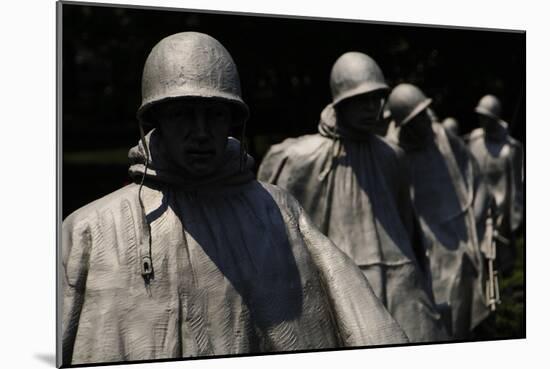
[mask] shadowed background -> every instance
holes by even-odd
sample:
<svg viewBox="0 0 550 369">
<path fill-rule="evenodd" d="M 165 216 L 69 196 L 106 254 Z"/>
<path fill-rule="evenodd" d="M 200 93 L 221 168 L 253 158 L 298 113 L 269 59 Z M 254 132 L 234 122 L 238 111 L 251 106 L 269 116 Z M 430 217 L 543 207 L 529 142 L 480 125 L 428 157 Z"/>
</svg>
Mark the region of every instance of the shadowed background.
<svg viewBox="0 0 550 369">
<path fill-rule="evenodd" d="M 333 63 L 343 52 L 355 50 L 367 53 L 379 63 L 390 86 L 406 81 L 419 85 L 434 101 L 434 110 L 441 120 L 450 115 L 456 117 L 461 125 L 461 133 L 466 133 L 477 125 L 473 109 L 481 96 L 491 92 L 502 100 L 504 119 L 510 122 L 512 135 L 523 142 L 525 135 L 525 98 L 523 90 L 525 71 L 525 33 L 481 31 L 299 19 L 292 19 L 226 14 L 213 14 L 64 4 L 63 9 L 62 55 L 63 101 L 63 218 L 79 207 L 120 187 L 129 180 L 127 174 L 127 151 L 139 138 L 135 114 L 141 99 L 141 73 L 148 52 L 163 37 L 182 31 L 197 31 L 209 34 L 220 41 L 231 53 L 239 70 L 244 98 L 251 110 L 247 136 L 249 149 L 258 164 L 270 145 L 287 137 L 316 132 L 320 111 L 330 100 L 329 75 Z"/>
<path fill-rule="evenodd" d="M 330 100 L 329 75 L 333 63 L 342 53 L 353 50 L 367 53 L 379 63 L 391 88 L 402 81 L 417 84 L 430 97 L 434 99 L 433 107 L 440 120 L 452 115 L 459 120 L 461 135 L 478 126 L 473 109 L 482 95 L 492 93 L 499 97 L 503 105 L 503 119 L 509 122 L 511 134 L 525 144 L 525 33 L 441 28 L 303 19 L 295 19 L 238 15 L 64 4 L 62 16 L 62 140 L 62 219 L 78 208 L 129 183 L 127 172 L 127 152 L 139 139 L 135 113 L 140 104 L 142 68 L 149 51 L 160 39 L 174 33 L 192 31 L 207 33 L 220 41 L 231 53 L 240 73 L 243 96 L 251 111 L 247 135 L 249 151 L 258 164 L 270 145 L 289 137 L 316 132 L 320 112 Z M 478 339 L 525 336 L 524 311 L 523 238 L 517 245 L 519 251 L 514 274 L 503 281 L 504 302 L 498 314 L 478 332 Z"/>
</svg>

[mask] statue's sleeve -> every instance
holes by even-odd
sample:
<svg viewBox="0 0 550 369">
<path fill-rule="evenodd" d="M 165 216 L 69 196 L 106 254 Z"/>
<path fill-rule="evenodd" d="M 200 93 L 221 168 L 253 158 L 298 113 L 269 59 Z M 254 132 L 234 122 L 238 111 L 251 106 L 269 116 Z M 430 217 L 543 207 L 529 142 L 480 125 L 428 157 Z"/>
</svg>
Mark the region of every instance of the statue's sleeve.
<svg viewBox="0 0 550 369">
<path fill-rule="evenodd" d="M 87 272 L 91 243 L 91 235 L 89 226 L 84 222 L 76 222 L 71 216 L 63 222 L 62 228 L 62 232 L 60 276 L 62 287 L 61 295 L 62 299 L 62 359 L 63 365 L 69 365 L 72 360 L 72 355 L 83 303 Z"/>
<path fill-rule="evenodd" d="M 319 271 L 319 275 L 332 309 L 333 318 L 338 328 L 341 345 L 347 347 L 358 346 L 396 344 L 409 342 L 406 335 L 399 325 L 391 316 L 381 302 L 375 295 L 369 283 L 357 266 L 325 236 L 314 226 L 307 215 L 300 206 L 296 205 L 298 216 L 299 228 L 314 262 Z"/>
<path fill-rule="evenodd" d="M 473 188 L 474 192 L 473 207 L 476 224 L 478 239 L 482 253 L 486 255 L 489 249 L 488 242 L 490 242 L 490 236 L 488 239 L 485 234 L 486 230 L 486 225 L 488 218 L 490 215 L 489 210 L 492 206 L 492 196 L 487 182 L 484 178 L 479 164 L 473 155 L 469 153 L 471 158 L 473 178 Z"/>
<path fill-rule="evenodd" d="M 477 161 L 466 145 L 459 140 L 453 137 L 449 137 L 449 141 L 451 145 L 453 152 L 460 169 L 463 174 L 468 191 L 472 191 L 472 202 L 478 235 L 483 234 L 488 215 L 488 210 L 490 206 L 491 195 L 488 189 L 486 181 L 484 180 L 482 171 Z"/>
<path fill-rule="evenodd" d="M 512 216 L 511 223 L 512 231 L 515 232 L 519 227 L 523 221 L 524 197 L 523 185 L 524 183 L 524 156 L 522 144 L 517 143 L 514 147 L 514 154 L 512 158 L 512 179 L 514 182 L 514 187 L 512 203 Z"/>
</svg>

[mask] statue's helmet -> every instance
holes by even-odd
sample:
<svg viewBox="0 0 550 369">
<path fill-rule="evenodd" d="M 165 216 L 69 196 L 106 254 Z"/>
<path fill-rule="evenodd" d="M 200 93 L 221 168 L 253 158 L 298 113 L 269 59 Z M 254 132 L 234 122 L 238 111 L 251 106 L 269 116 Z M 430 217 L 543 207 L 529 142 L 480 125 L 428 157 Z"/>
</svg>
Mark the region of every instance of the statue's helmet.
<svg viewBox="0 0 550 369">
<path fill-rule="evenodd" d="M 156 44 L 148 55 L 143 69 L 142 80 L 142 102 L 137 112 L 138 120 L 154 125 L 147 113 L 154 106 L 170 100 L 190 98 L 213 99 L 229 103 L 240 114 L 243 121 L 247 119 L 249 114 L 247 105 L 242 101 L 239 75 L 235 64 L 231 56 L 221 43 L 209 35 L 195 32 L 182 32 L 166 37 Z"/>
<path fill-rule="evenodd" d="M 330 81 L 333 103 L 335 105 L 342 101 L 351 97 L 376 91 L 388 92 L 389 88 L 385 81 L 382 71 L 376 62 L 366 54 L 358 52 L 347 52 L 338 58 L 334 64 L 331 71 Z"/>
<path fill-rule="evenodd" d="M 476 107 L 475 110 L 476 113 L 486 116 L 495 120 L 500 121 L 501 117 L 501 104 L 498 98 L 493 95 L 486 95 L 481 98 Z"/>
<path fill-rule="evenodd" d="M 411 84 L 403 83 L 395 87 L 390 94 L 388 100 L 388 106 L 397 125 L 401 126 L 406 124 L 420 113 L 428 108 L 432 101 L 432 99 L 426 97 L 422 91 L 417 87 Z"/>
<path fill-rule="evenodd" d="M 455 118 L 451 117 L 447 117 L 447 118 L 443 120 L 442 124 L 445 129 L 450 132 L 458 136 L 459 132 L 459 126 L 458 122 Z"/>
</svg>

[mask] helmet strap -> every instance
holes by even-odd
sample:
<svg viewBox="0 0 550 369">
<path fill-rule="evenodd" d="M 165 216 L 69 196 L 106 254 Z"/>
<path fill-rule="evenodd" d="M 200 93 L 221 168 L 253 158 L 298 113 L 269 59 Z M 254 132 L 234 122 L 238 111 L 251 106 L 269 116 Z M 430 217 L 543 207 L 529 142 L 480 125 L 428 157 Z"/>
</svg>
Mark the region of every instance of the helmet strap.
<svg viewBox="0 0 550 369">
<path fill-rule="evenodd" d="M 149 286 L 149 282 L 153 277 L 152 252 L 152 247 L 151 230 L 150 225 L 147 221 L 146 213 L 142 198 L 142 190 L 150 161 L 149 152 L 141 119 L 138 119 L 138 124 L 140 133 L 140 137 L 145 153 L 146 160 L 145 164 L 145 168 L 141 178 L 138 193 L 138 198 L 143 214 L 145 232 L 147 232 L 147 243 L 140 252 L 140 264 L 142 276 L 147 287 Z"/>
</svg>

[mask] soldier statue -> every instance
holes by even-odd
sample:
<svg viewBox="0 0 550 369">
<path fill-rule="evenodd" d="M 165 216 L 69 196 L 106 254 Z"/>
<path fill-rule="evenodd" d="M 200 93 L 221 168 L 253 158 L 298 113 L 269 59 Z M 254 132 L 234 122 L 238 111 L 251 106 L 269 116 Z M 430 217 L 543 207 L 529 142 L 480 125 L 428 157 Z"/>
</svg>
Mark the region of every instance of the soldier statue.
<svg viewBox="0 0 550 369">
<path fill-rule="evenodd" d="M 388 106 L 398 128 L 396 136 L 392 139 L 405 151 L 411 178 L 413 203 L 421 224 L 430 264 L 434 296 L 439 309 L 444 313 L 452 338 L 463 339 L 469 338 L 473 329 L 488 315 L 484 285 L 484 265 L 477 230 L 475 202 L 484 204 L 486 200 L 486 193 L 477 164 L 460 138 L 448 132 L 427 113 L 432 101 L 416 86 L 404 83 L 395 87 L 389 96 Z"/>
<path fill-rule="evenodd" d="M 443 340 L 448 338 L 434 304 L 424 247 L 421 240 L 420 230 L 410 198 L 404 151 L 377 135 L 380 125 L 388 125 L 383 116 L 384 103 L 389 89 L 380 68 L 372 58 L 361 52 L 347 52 L 337 59 L 331 71 L 330 82 L 333 101 L 322 110 L 317 133 L 296 138 L 290 138 L 270 148 L 259 169 L 258 178 L 286 189 L 297 199 L 311 217 L 314 224 L 354 261 L 361 269 L 377 294 L 412 342 Z"/>
</svg>

